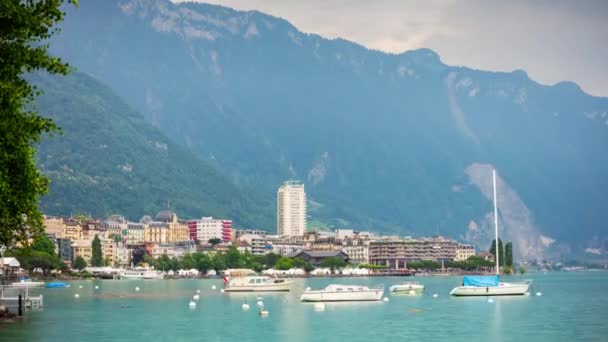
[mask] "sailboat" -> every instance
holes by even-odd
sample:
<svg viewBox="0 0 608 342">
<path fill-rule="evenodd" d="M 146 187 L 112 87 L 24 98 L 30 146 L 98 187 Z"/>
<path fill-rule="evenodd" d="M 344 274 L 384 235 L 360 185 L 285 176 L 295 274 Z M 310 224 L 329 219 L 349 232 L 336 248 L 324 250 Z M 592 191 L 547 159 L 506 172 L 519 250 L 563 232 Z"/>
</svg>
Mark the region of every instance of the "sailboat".
<svg viewBox="0 0 608 342">
<path fill-rule="evenodd" d="M 496 275 L 492 276 L 465 276 L 463 280 L 463 285 L 455 288 L 449 294 L 453 296 L 488 296 L 511 295 L 523 295 L 527 293 L 531 285 L 531 281 L 520 282 L 514 283 L 500 282 L 499 275 L 498 231 L 498 214 L 497 205 L 496 182 L 496 171 L 493 169 L 493 191 L 494 213 L 495 237 L 496 245 L 495 249 Z"/>
</svg>

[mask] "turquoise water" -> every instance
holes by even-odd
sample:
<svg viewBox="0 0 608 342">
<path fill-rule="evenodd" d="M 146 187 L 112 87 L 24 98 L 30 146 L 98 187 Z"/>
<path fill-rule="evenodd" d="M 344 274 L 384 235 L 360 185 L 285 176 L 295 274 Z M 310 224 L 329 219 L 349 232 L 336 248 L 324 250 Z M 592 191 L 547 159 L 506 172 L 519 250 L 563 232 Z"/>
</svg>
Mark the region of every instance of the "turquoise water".
<svg viewBox="0 0 608 342">
<path fill-rule="evenodd" d="M 16 323 L 0 326 L 0 341 L 166 341 L 338 341 L 345 342 L 360 341 L 429 340 L 472 341 L 480 340 L 505 341 L 608 341 L 608 272 L 528 274 L 523 277 L 534 280 L 533 292 L 541 291 L 543 296 L 511 297 L 496 297 L 494 303 L 488 303 L 486 298 L 451 298 L 447 293 L 461 282 L 461 277 L 416 277 L 427 287 L 423 296 L 396 296 L 388 294 L 390 302 L 326 304 L 325 312 L 316 312 L 312 304 L 299 303 L 298 297 L 306 287 L 319 288 L 329 283 L 360 284 L 372 285 L 382 283 L 388 287 L 409 278 L 380 278 L 298 279 L 291 293 L 264 294 L 225 294 L 220 292 L 222 280 L 100 281 L 74 281 L 70 289 L 44 289 L 45 306 L 43 311 L 36 312 L 28 311 L 25 319 Z M 266 307 L 270 313 L 268 318 L 259 317 L 256 304 L 257 295 L 262 295 Z M 197 288 L 201 290 L 201 298 L 196 309 L 188 309 L 188 303 Z M 250 303 L 251 309 L 245 312 L 240 308 L 243 303 Z M 139 293 L 134 290 L 137 285 L 142 289 Z M 81 298 L 74 298 L 74 293 L 79 293 Z M 439 294 L 439 298 L 432 298 L 433 293 Z M 216 285 L 218 290 L 212 290 L 211 285 Z"/>
</svg>

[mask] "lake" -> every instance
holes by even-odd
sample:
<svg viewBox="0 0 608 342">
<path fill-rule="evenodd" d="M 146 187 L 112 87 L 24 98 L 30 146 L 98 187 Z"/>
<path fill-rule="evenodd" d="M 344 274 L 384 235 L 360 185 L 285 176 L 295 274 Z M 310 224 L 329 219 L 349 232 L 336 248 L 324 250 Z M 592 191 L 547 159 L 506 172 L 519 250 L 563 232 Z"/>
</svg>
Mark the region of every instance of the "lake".
<svg viewBox="0 0 608 342">
<path fill-rule="evenodd" d="M 492 304 L 485 298 L 455 298 L 448 295 L 450 290 L 461 283 L 463 277 L 367 278 L 332 278 L 298 279 L 290 293 L 229 294 L 219 292 L 223 285 L 222 279 L 204 280 L 122 280 L 72 281 L 69 289 L 44 289 L 44 311 L 27 311 L 25 319 L 15 323 L 0 325 L 0 341 L 156 341 L 338 341 L 343 342 L 366 341 L 422 340 L 477 341 L 608 341 L 608 272 L 549 272 L 502 278 L 512 280 L 533 279 L 532 295 L 519 297 L 495 297 Z M 299 303 L 299 296 L 306 287 L 319 288 L 331 283 L 376 285 L 383 283 L 388 291 L 389 285 L 414 279 L 427 286 L 422 296 L 397 296 L 386 293 L 390 302 L 326 304 L 325 311 L 315 311 L 313 304 Z M 256 296 L 262 296 L 270 317 L 259 317 Z M 201 291 L 197 308 L 191 310 L 187 305 L 197 289 Z M 247 302 L 252 309 L 243 312 L 241 305 Z M 77 292 L 81 298 L 73 298 Z"/>
</svg>

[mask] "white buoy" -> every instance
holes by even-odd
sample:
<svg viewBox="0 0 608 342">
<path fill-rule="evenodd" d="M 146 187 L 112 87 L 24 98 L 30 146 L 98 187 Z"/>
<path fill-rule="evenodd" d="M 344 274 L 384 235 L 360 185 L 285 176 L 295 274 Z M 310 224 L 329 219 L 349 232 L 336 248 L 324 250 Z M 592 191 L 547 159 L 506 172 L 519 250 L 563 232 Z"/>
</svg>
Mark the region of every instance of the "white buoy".
<svg viewBox="0 0 608 342">
<path fill-rule="evenodd" d="M 245 311 L 249 310 L 250 307 L 249 304 L 244 303 L 243 305 L 242 303 L 242 310 Z"/>
<path fill-rule="evenodd" d="M 79 288 L 82 289 L 83 287 L 83 285 L 79 285 Z"/>
<path fill-rule="evenodd" d="M 200 293 L 201 292 L 199 288 L 198 290 L 197 288 L 196 293 Z"/>
<path fill-rule="evenodd" d="M 257 305 L 260 307 L 263 307 L 264 305 L 263 301 L 257 301 Z"/>
<path fill-rule="evenodd" d="M 433 298 L 438 298 L 438 294 L 433 294 Z"/>
<path fill-rule="evenodd" d="M 307 288 L 304 290 L 309 291 L 311 290 L 311 287 L 305 287 Z"/>
<path fill-rule="evenodd" d="M 140 291 L 140 288 L 139 287 L 135 287 L 135 291 L 138 292 Z"/>
<path fill-rule="evenodd" d="M 214 290 L 216 289 L 216 285 L 212 285 L 211 289 Z"/>
<path fill-rule="evenodd" d="M 490 298 L 488 298 L 487 302 L 489 303 L 493 303 L 494 301 L 494 299 Z"/>
<path fill-rule="evenodd" d="M 383 300 L 385 302 L 389 302 L 389 298 L 388 297 L 384 297 Z"/>
<path fill-rule="evenodd" d="M 221 290 L 220 288 L 220 292 L 223 293 L 226 291 L 222 288 Z"/>
<path fill-rule="evenodd" d="M 196 293 L 193 297 L 193 301 L 194 300 L 198 301 L 200 298 L 201 297 L 197 294 Z"/>
<path fill-rule="evenodd" d="M 79 294 L 74 294 L 74 298 L 79 298 L 80 297 Z"/>
<path fill-rule="evenodd" d="M 189 308 L 193 309 L 196 308 L 196 302 L 192 301 L 190 301 L 189 304 Z"/>
<path fill-rule="evenodd" d="M 530 296 L 530 292 L 526 292 L 525 294 L 526 296 Z"/>
<path fill-rule="evenodd" d="M 262 301 L 264 299 L 260 296 L 258 296 L 257 299 L 258 301 Z"/>
<path fill-rule="evenodd" d="M 417 293 L 413 290 L 410 290 L 409 293 L 410 295 L 414 295 Z"/>
<path fill-rule="evenodd" d="M 261 310 L 260 311 L 260 316 L 263 317 L 267 317 L 269 316 L 269 312 L 267 310 L 263 309 Z"/>
<path fill-rule="evenodd" d="M 542 292 L 536 292 L 536 296 L 542 296 Z"/>
<path fill-rule="evenodd" d="M 95 285 L 95 289 L 99 289 L 99 286 L 97 285 Z"/>
<path fill-rule="evenodd" d="M 314 306 L 314 310 L 317 311 L 324 311 L 325 309 L 325 304 L 323 303 L 315 303 Z"/>
</svg>

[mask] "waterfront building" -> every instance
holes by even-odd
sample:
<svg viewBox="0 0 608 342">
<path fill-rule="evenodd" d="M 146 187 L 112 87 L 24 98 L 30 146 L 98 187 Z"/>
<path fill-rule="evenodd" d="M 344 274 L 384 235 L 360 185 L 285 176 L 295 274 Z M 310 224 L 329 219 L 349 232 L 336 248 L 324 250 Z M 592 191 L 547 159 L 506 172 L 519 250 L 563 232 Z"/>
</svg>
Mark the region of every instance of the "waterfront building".
<svg viewBox="0 0 608 342">
<path fill-rule="evenodd" d="M 73 257 L 74 259 L 78 257 L 79 256 L 83 257 L 87 264 L 90 264 L 92 255 L 92 242 L 89 240 L 76 240 L 72 242 L 73 253 Z"/>
<path fill-rule="evenodd" d="M 455 260 L 456 256 L 456 251 L 460 245 L 456 241 L 439 236 L 437 237 L 417 239 L 408 238 L 402 239 L 393 237 L 375 240 L 370 242 L 369 247 L 369 257 L 370 263 L 378 265 L 385 265 L 392 269 L 398 269 L 407 268 L 407 262 L 412 261 L 427 260 L 438 261 Z"/>
<path fill-rule="evenodd" d="M 495 261 L 494 256 L 493 254 L 487 251 L 482 251 L 478 253 L 477 252 L 477 256 L 482 258 L 487 261 L 491 261 L 493 262 Z"/>
<path fill-rule="evenodd" d="M 176 246 L 172 244 L 154 244 L 151 249 L 151 253 L 148 254 L 154 258 L 158 258 L 165 254 L 170 258 L 172 258 L 176 256 Z"/>
<path fill-rule="evenodd" d="M 114 265 L 117 260 L 118 260 L 117 255 L 117 250 L 116 243 L 113 239 L 105 238 L 100 238 L 102 253 L 102 257 L 104 261 L 109 260 L 110 264 L 110 265 Z"/>
<path fill-rule="evenodd" d="M 233 231 L 233 235 L 236 240 L 238 240 L 241 236 L 246 235 L 255 235 L 260 236 L 264 238 L 268 235 L 268 232 L 263 230 L 251 229 L 234 229 Z"/>
<path fill-rule="evenodd" d="M 65 229 L 65 225 L 62 217 L 52 217 L 44 216 L 44 225 L 46 234 L 53 235 L 56 239 L 63 238 Z"/>
<path fill-rule="evenodd" d="M 270 251 L 276 254 L 285 255 L 304 249 L 304 242 L 301 236 L 291 237 L 268 236 L 267 241 L 268 247 Z"/>
<path fill-rule="evenodd" d="M 106 237 L 110 237 L 118 235 L 126 239 L 128 225 L 127 221 L 124 217 L 117 215 L 111 215 L 108 219 L 101 222 L 101 229 L 106 231 Z"/>
<path fill-rule="evenodd" d="M 162 243 L 174 243 L 180 241 L 189 241 L 189 232 L 187 224 L 179 221 L 177 215 L 173 212 L 169 210 L 162 210 L 155 217 L 154 222 L 150 222 L 149 226 L 155 228 L 151 232 L 151 237 L 156 240 L 145 240 L 148 241 Z M 160 235 L 155 235 L 156 232 Z"/>
<path fill-rule="evenodd" d="M 335 235 L 337 239 L 344 239 L 349 237 L 353 237 L 355 233 L 353 229 L 336 229 L 335 231 Z"/>
<path fill-rule="evenodd" d="M 302 236 L 306 229 L 306 196 L 304 186 L 302 183 L 293 181 L 287 181 L 278 189 L 277 196 L 277 234 L 280 236 Z"/>
<path fill-rule="evenodd" d="M 141 243 L 145 241 L 145 230 L 147 226 L 146 224 L 138 222 L 128 222 L 127 224 L 126 239 L 124 239 L 130 243 Z"/>
<path fill-rule="evenodd" d="M 57 251 L 59 256 L 61 260 L 67 263 L 69 263 L 73 262 L 74 257 L 71 240 L 64 238 L 58 238 L 57 240 L 56 238 L 57 246 Z"/>
<path fill-rule="evenodd" d="M 203 217 L 199 220 L 192 220 L 188 221 L 189 237 L 190 240 L 197 240 L 202 243 L 206 243 L 212 239 L 219 239 L 224 242 L 232 241 L 233 235 L 232 220 L 226 219 L 215 219 L 212 217 Z"/>
<path fill-rule="evenodd" d="M 474 246 L 466 244 L 459 244 L 456 250 L 456 256 L 454 260 L 457 261 L 465 261 L 470 257 L 475 255 L 475 250 Z"/>
<path fill-rule="evenodd" d="M 369 264 L 369 246 L 370 240 L 366 238 L 362 238 L 355 234 L 352 238 L 345 238 L 342 242 L 340 250 L 349 256 L 351 263 L 360 264 Z"/>
<path fill-rule="evenodd" d="M 68 219 L 64 220 L 64 224 L 63 229 L 64 227 L 63 237 L 72 241 L 81 240 L 83 239 L 82 227 L 79 220 Z"/>
<path fill-rule="evenodd" d="M 297 251 L 287 255 L 288 257 L 293 258 L 300 258 L 304 260 L 309 262 L 314 265 L 318 265 L 328 258 L 338 258 L 343 260 L 348 263 L 350 260 L 349 256 L 344 253 L 345 252 L 339 251 Z"/>
<path fill-rule="evenodd" d="M 164 222 L 150 222 L 147 226 L 144 231 L 144 238 L 145 242 L 163 244 L 167 243 L 168 239 L 168 225 Z"/>
<path fill-rule="evenodd" d="M 261 235 L 251 234 L 247 234 L 239 237 L 238 242 L 245 242 L 248 247 L 250 252 L 254 255 L 260 255 L 265 254 L 273 248 L 266 243 L 266 238 Z"/>
<path fill-rule="evenodd" d="M 117 266 L 122 268 L 126 268 L 130 266 L 132 260 L 131 251 L 127 246 L 125 243 L 117 243 L 116 246 L 116 255 L 114 263 L 110 266 Z"/>
</svg>

